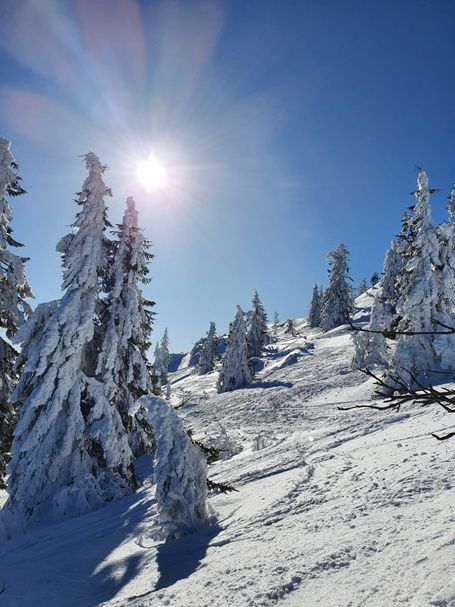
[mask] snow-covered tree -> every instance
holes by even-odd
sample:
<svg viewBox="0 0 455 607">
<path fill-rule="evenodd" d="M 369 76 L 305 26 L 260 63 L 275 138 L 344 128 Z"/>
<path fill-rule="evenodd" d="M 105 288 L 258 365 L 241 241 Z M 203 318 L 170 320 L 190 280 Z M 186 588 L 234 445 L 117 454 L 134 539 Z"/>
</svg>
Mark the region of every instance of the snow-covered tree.
<svg viewBox="0 0 455 607">
<path fill-rule="evenodd" d="M 216 351 L 216 327 L 214 322 L 211 322 L 209 330 L 207 336 L 202 345 L 199 358 L 199 362 L 197 367 L 199 375 L 203 375 L 208 373 L 212 371 L 214 366 Z"/>
<path fill-rule="evenodd" d="M 226 350 L 222 360 L 222 365 L 218 380 L 217 388 L 219 393 L 230 391 L 247 386 L 252 380 L 252 373 L 249 362 L 246 328 L 244 317 L 244 313 L 241 308 L 237 305 L 237 314 L 230 328 Z"/>
<path fill-rule="evenodd" d="M 16 332 L 19 327 L 29 315 L 31 310 L 26 298 L 32 297 L 32 293 L 25 276 L 24 265 L 26 258 L 14 254 L 12 249 L 23 246 L 13 238 L 11 225 L 12 217 L 12 210 L 8 202 L 8 197 L 15 197 L 25 193 L 20 184 L 20 178 L 17 173 L 18 168 L 10 149 L 10 141 L 0 136 L 0 327 L 6 331 L 6 335 L 11 338 Z M 15 410 L 9 398 L 17 378 L 16 372 L 12 369 L 18 352 L 4 339 L 0 336 L 0 488 L 4 487 L 5 469 L 12 439 L 12 434 L 15 418 Z"/>
<path fill-rule="evenodd" d="M 377 271 L 375 271 L 372 275 L 370 281 L 371 287 L 373 287 L 378 283 L 380 279 L 379 275 Z"/>
<path fill-rule="evenodd" d="M 154 373 L 159 376 L 162 385 L 166 383 L 167 381 L 169 364 L 170 360 L 169 345 L 168 330 L 166 328 L 162 338 L 161 343 L 156 345 L 154 359 Z"/>
<path fill-rule="evenodd" d="M 289 318 L 286 322 L 285 333 L 294 337 L 298 334 L 297 333 L 294 320 Z"/>
<path fill-rule="evenodd" d="M 250 357 L 256 357 L 260 356 L 263 346 L 269 343 L 270 339 L 267 322 L 267 316 L 259 297 L 259 296 L 256 290 L 252 301 L 253 307 L 249 327 L 247 339 Z"/>
<path fill-rule="evenodd" d="M 154 468 L 158 517 L 158 526 L 157 533 L 151 533 L 156 538 L 170 540 L 178 538 L 198 530 L 216 521 L 208 502 L 207 479 L 207 463 L 204 454 L 192 441 L 175 411 L 161 398 L 150 396 L 143 396 L 135 407 L 142 407 L 147 413 L 147 417 L 154 430 L 156 439 L 155 464 Z M 133 407 L 132 414 L 136 413 Z"/>
<path fill-rule="evenodd" d="M 387 368 L 389 364 L 389 350 L 386 339 L 380 331 L 384 331 L 384 322 L 381 313 L 383 309 L 379 301 L 380 295 L 376 295 L 374 304 L 372 308 L 370 322 L 368 326 L 368 330 L 373 331 L 379 331 L 378 333 L 356 332 L 353 335 L 353 339 L 355 350 L 354 358 L 352 362 L 352 367 L 356 369 L 368 368 L 377 365 L 383 368 Z"/>
<path fill-rule="evenodd" d="M 396 306 L 398 331 L 430 331 L 435 330 L 433 319 L 439 320 L 443 313 L 442 282 L 440 248 L 438 233 L 431 217 L 430 192 L 426 173 L 420 169 L 418 175 L 416 196 L 417 202 L 413 209 L 412 234 L 412 246 L 408 247 L 405 257 L 406 265 L 400 285 L 400 295 Z M 414 373 L 418 379 L 424 381 L 427 375 L 442 369 L 453 369 L 454 360 L 442 360 L 435 347 L 435 336 L 431 335 L 400 336 L 393 358 L 394 371 L 406 381 L 413 382 L 406 372 Z"/>
<path fill-rule="evenodd" d="M 272 338 L 274 343 L 278 342 L 278 333 L 279 317 L 278 312 L 274 312 L 274 320 L 272 330 Z"/>
<path fill-rule="evenodd" d="M 13 253 L 10 249 L 24 246 L 13 238 L 11 225 L 12 217 L 12 210 L 8 202 L 8 197 L 15 197 L 25 193 L 20 184 L 20 178 L 17 173 L 17 165 L 10 149 L 10 141 L 0 136 L 0 327 L 4 328 L 8 337 L 12 337 L 19 327 L 31 312 L 30 307 L 26 300 L 33 296 L 25 276 L 24 265 L 27 259 Z"/>
<path fill-rule="evenodd" d="M 23 527 L 44 517 L 54 520 L 79 514 L 97 508 L 107 501 L 125 494 L 132 486 L 131 452 L 118 410 L 107 401 L 102 382 L 97 379 L 94 340 L 99 300 L 100 281 L 106 268 L 108 242 L 104 235 L 107 224 L 105 198 L 109 191 L 103 180 L 104 167 L 96 155 L 90 152 L 84 158 L 88 174 L 77 200 L 81 208 L 73 225 L 73 232 L 60 241 L 58 249 L 63 255 L 64 275 L 63 284 L 64 294 L 60 301 L 39 306 L 16 335 L 15 342 L 22 344 L 21 357 L 25 362 L 22 375 L 11 398 L 20 405 L 20 417 L 14 433 L 8 483 L 9 497 L 2 512 L 2 521 L 11 533 L 15 526 Z"/>
<path fill-rule="evenodd" d="M 366 292 L 368 290 L 368 286 L 365 278 L 364 277 L 361 281 L 357 290 L 357 296 L 359 296 Z"/>
<path fill-rule="evenodd" d="M 153 313 L 151 309 L 154 303 L 144 298 L 140 285 L 149 282 L 149 263 L 153 256 L 148 251 L 151 245 L 145 238 L 138 222 L 138 212 L 133 198 L 129 197 L 126 202 L 127 207 L 122 222 L 118 227 L 112 264 L 106 280 L 107 284 L 108 294 L 103 321 L 103 333 L 96 373 L 104 385 L 106 397 L 119 411 L 133 454 L 137 456 L 152 449 L 154 444 L 153 432 L 139 409 L 136 417 L 129 416 L 129 409 L 142 395 L 153 393 L 152 376 L 152 369 L 147 357 L 152 329 Z"/>
<path fill-rule="evenodd" d="M 321 308 L 322 304 L 321 297 L 321 292 L 317 284 L 313 288 L 312 299 L 310 305 L 308 317 L 309 327 L 315 328 L 320 326 L 321 318 Z"/>
<path fill-rule="evenodd" d="M 328 254 L 328 258 L 330 267 L 329 272 L 329 285 L 324 295 L 324 299 L 321 312 L 321 327 L 324 331 L 328 331 L 347 322 L 353 309 L 353 304 L 352 289 L 349 283 L 348 251 L 345 246 L 342 244 Z"/>
</svg>

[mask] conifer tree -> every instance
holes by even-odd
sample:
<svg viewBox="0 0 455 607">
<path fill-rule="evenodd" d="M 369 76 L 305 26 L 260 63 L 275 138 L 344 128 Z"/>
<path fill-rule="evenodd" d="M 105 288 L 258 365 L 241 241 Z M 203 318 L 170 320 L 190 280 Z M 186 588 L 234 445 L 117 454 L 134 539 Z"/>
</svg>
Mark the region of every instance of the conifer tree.
<svg viewBox="0 0 455 607">
<path fill-rule="evenodd" d="M 317 283 L 313 288 L 312 298 L 309 311 L 308 317 L 309 327 L 315 328 L 320 326 L 321 318 L 321 303 L 322 305 L 321 297 L 321 293 Z"/>
<path fill-rule="evenodd" d="M 253 306 L 247 339 L 248 343 L 250 357 L 256 357 L 260 356 L 263 346 L 269 343 L 270 336 L 269 335 L 267 321 L 267 316 L 259 297 L 259 296 L 256 290 L 252 302 Z"/>
<path fill-rule="evenodd" d="M 406 263 L 404 277 L 399 286 L 400 296 L 397 302 L 397 330 L 402 331 L 431 331 L 435 329 L 434 320 L 440 320 L 443 312 L 441 250 L 437 231 L 431 217 L 430 196 L 427 174 L 419 168 L 416 193 L 417 203 L 413 208 L 413 214 L 410 230 L 412 237 L 412 243 L 406 250 L 405 259 Z M 453 361 L 446 359 L 443 362 L 435 347 L 436 336 L 432 335 L 400 336 L 393 358 L 393 365 L 396 373 L 412 384 L 413 380 L 406 373 L 412 372 L 419 380 L 426 381 L 426 377 L 433 371 L 452 368 Z"/>
<path fill-rule="evenodd" d="M 348 255 L 348 249 L 342 244 L 328 254 L 328 258 L 330 267 L 329 272 L 329 285 L 324 295 L 324 299 L 321 314 L 321 327 L 324 331 L 328 331 L 347 322 L 353 309 L 353 304 L 352 289 L 348 282 L 349 278 Z"/>
<path fill-rule="evenodd" d="M 273 324 L 272 333 L 273 342 L 276 343 L 278 340 L 278 332 L 279 316 L 277 312 L 275 312 L 274 315 L 274 320 Z"/>
<path fill-rule="evenodd" d="M 389 350 L 386 339 L 381 331 L 384 331 L 384 321 L 381 315 L 383 308 L 379 301 L 381 295 L 377 294 L 371 312 L 371 317 L 368 329 L 372 331 L 379 331 L 377 332 L 354 332 L 353 339 L 355 350 L 355 354 L 352 363 L 352 368 L 356 369 L 369 368 L 374 365 L 378 365 L 382 368 L 387 368 L 389 365 Z"/>
<path fill-rule="evenodd" d="M 288 334 L 294 337 L 297 335 L 294 319 L 288 319 L 286 323 L 285 334 Z"/>
<path fill-rule="evenodd" d="M 21 357 L 25 362 L 22 375 L 11 398 L 20 405 L 20 416 L 14 435 L 8 485 L 9 497 L 2 512 L 1 520 L 11 534 L 16 526 L 21 527 L 44 518 L 55 520 L 89 511 L 114 498 L 124 495 L 132 487 L 131 452 L 119 413 L 107 400 L 102 383 L 97 379 L 94 340 L 99 300 L 100 282 L 106 267 L 108 242 L 104 234 L 107 226 L 105 196 L 110 193 L 103 180 L 104 167 L 96 155 L 90 152 L 84 158 L 88 174 L 77 200 L 81 208 L 73 225 L 73 232 L 58 243 L 58 251 L 62 253 L 64 270 L 63 286 L 64 294 L 60 301 L 39 306 L 17 334 L 15 342 L 22 343 Z"/>
<path fill-rule="evenodd" d="M 361 281 L 357 290 L 357 296 L 359 296 L 366 292 L 368 290 L 368 286 L 365 278 L 364 277 Z"/>
<path fill-rule="evenodd" d="M 372 275 L 370 281 L 371 287 L 374 287 L 379 281 L 380 280 L 378 272 L 375 271 Z"/>
<path fill-rule="evenodd" d="M 169 342 L 168 331 L 166 327 L 160 344 L 159 353 L 159 364 L 161 384 L 165 384 L 168 380 L 168 370 L 170 361 Z"/>
<path fill-rule="evenodd" d="M 211 322 L 209 330 L 206 338 L 203 343 L 199 358 L 198 371 L 199 375 L 204 375 L 212 371 L 214 366 L 216 350 L 216 327 L 214 322 Z"/>
<path fill-rule="evenodd" d="M 217 388 L 219 393 L 230 391 L 247 386 L 252 380 L 252 371 L 250 367 L 244 313 L 238 305 L 235 319 L 231 324 L 225 353 L 222 360 L 222 365 L 218 380 Z"/>
<path fill-rule="evenodd" d="M 113 262 L 107 278 L 108 297 L 103 322 L 103 334 L 97 368 L 97 375 L 104 384 L 106 397 L 119 411 L 133 454 L 137 456 L 152 449 L 154 444 L 152 430 L 139 409 L 135 418 L 128 414 L 131 407 L 142 395 L 153 393 L 152 370 L 147 358 L 152 328 L 153 316 L 152 308 L 154 303 L 144 298 L 140 285 L 150 282 L 148 265 L 153 256 L 148 251 L 151 245 L 145 238 L 138 222 L 138 215 L 133 198 L 129 197 L 126 202 L 127 207 L 124 214 L 122 223 L 118 225 Z"/>
<path fill-rule="evenodd" d="M 14 254 L 11 249 L 23 246 L 12 237 L 12 210 L 8 202 L 8 197 L 15 197 L 25 193 L 20 184 L 20 178 L 17 173 L 18 167 L 10 150 L 10 141 L 0 136 L 0 327 L 6 331 L 6 335 L 10 338 L 15 334 L 18 328 L 30 314 L 31 310 L 26 300 L 33 295 L 25 277 L 24 264 L 27 259 Z M 0 336 L 0 488 L 4 488 L 4 479 L 6 466 L 12 439 L 12 433 L 15 420 L 15 410 L 9 399 L 11 393 L 17 380 L 17 375 L 13 367 L 18 352 L 4 339 Z"/>
</svg>

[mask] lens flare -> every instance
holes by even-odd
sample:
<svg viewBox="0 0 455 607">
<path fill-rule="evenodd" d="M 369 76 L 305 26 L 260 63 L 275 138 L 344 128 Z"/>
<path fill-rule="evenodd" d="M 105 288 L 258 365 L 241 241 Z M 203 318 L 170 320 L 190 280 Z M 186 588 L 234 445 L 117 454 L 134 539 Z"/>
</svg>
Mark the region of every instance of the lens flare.
<svg viewBox="0 0 455 607">
<path fill-rule="evenodd" d="M 145 160 L 139 163 L 137 170 L 137 177 L 140 183 L 148 190 L 152 190 L 164 188 L 168 182 L 168 176 L 167 171 L 163 164 L 157 160 L 157 158 L 152 155 Z"/>
</svg>

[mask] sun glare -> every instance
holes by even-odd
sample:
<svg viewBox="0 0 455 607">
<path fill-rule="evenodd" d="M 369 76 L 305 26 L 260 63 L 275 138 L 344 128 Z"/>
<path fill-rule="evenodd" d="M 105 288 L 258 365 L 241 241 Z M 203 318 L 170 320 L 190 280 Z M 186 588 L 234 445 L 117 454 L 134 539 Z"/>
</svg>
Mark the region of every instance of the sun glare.
<svg viewBox="0 0 455 607">
<path fill-rule="evenodd" d="M 139 163 L 137 170 L 137 176 L 140 183 L 148 190 L 153 190 L 165 187 L 167 183 L 167 172 L 165 167 L 152 155 L 149 158 Z"/>
</svg>

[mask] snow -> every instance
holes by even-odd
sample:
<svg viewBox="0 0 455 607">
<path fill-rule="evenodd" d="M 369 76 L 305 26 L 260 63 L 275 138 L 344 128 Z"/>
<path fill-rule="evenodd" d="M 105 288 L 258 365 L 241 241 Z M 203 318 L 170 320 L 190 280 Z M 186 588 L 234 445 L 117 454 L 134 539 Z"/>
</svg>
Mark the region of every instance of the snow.
<svg viewBox="0 0 455 607">
<path fill-rule="evenodd" d="M 217 372 L 198 377 L 185 367 L 183 360 L 178 371 L 170 375 L 173 405 L 184 403 L 178 410 L 186 428 L 192 428 L 195 438 L 206 440 L 220 435 L 220 424 L 234 445 L 241 444 L 235 455 L 209 466 L 209 478 L 234 485 L 238 492 L 210 496 L 209 503 L 218 513 L 218 523 L 180 539 L 158 544 L 143 538 L 156 520 L 153 473 L 146 458 L 139 461 L 138 478 L 144 480 L 137 492 L 96 511 L 55 525 L 40 528 L 0 546 L 0 587 L 7 586 L 0 596 L 1 607 L 150 607 L 267 607 L 279 604 L 285 607 L 323 606 L 328 607 L 391 607 L 400 605 L 451 607 L 455 606 L 455 509 L 453 441 L 436 442 L 429 433 L 448 429 L 453 421 L 438 410 L 410 406 L 393 415 L 369 410 L 339 411 L 336 406 L 371 402 L 372 380 L 349 368 L 354 352 L 350 330 L 341 326 L 325 334 L 308 328 L 304 320 L 296 320 L 296 338 L 279 331 L 278 342 L 264 349 L 263 368 L 247 388 L 217 395 L 216 390 Z M 363 318 L 373 293 L 369 292 L 356 302 L 363 305 L 357 316 Z M 302 352 L 291 365 L 280 364 L 291 352 Z"/>
</svg>

